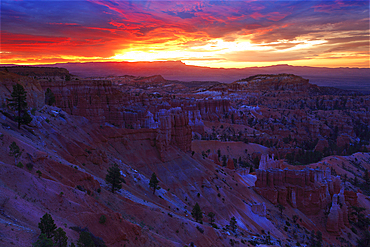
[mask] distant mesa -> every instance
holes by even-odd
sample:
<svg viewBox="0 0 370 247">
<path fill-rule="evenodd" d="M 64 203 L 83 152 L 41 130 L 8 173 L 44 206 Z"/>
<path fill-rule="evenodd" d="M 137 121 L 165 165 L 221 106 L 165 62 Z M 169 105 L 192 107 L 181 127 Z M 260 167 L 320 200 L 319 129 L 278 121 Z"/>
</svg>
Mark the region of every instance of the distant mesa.
<svg viewBox="0 0 370 247">
<path fill-rule="evenodd" d="M 236 81 L 235 83 L 243 85 L 247 87 L 247 89 L 258 90 L 286 90 L 301 91 L 305 91 L 312 88 L 317 87 L 316 85 L 310 84 L 308 79 L 305 79 L 300 76 L 295 75 L 291 74 L 287 74 L 260 74 Z"/>
<path fill-rule="evenodd" d="M 37 76 L 35 77 L 44 76 L 54 76 L 52 77 L 58 76 L 60 77 L 65 76 L 70 74 L 68 70 L 64 68 L 50 67 L 43 67 L 23 66 L 13 66 L 9 67 L 0 67 L 0 71 L 2 71 L 6 70 L 9 72 L 17 74 L 23 76 Z"/>
</svg>

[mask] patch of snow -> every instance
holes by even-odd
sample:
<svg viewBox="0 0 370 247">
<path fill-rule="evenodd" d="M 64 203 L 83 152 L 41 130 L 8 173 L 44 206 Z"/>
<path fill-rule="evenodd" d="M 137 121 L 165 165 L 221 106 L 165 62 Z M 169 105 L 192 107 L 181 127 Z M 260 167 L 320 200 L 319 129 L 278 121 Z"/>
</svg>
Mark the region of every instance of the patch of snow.
<svg viewBox="0 0 370 247">
<path fill-rule="evenodd" d="M 206 90 L 208 91 L 199 92 L 195 94 L 202 95 L 212 95 L 216 96 L 223 95 L 221 94 L 223 93 L 214 91 L 210 91 Z"/>
</svg>

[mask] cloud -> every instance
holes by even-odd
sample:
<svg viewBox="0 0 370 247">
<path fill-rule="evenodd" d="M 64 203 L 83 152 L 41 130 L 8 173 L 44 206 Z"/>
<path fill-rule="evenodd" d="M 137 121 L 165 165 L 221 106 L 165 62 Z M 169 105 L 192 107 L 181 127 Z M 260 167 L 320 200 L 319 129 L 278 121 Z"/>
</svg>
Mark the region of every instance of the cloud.
<svg viewBox="0 0 370 247">
<path fill-rule="evenodd" d="M 255 60 L 277 62 L 281 59 L 285 61 L 296 59 L 313 59 L 321 54 L 347 52 L 355 54 L 368 50 L 369 45 L 365 43 L 369 36 L 368 28 L 369 22 L 369 7 L 367 1 L 242 1 L 125 1 L 118 0 L 58 1 L 17 1 L 3 0 L 1 12 L 2 24 L 2 49 L 9 54 L 17 54 L 18 62 L 23 57 L 27 62 L 29 57 L 48 60 L 50 56 L 59 56 L 63 59 L 78 57 L 87 59 L 92 57 L 107 58 L 131 52 L 165 52 L 172 54 L 177 51 L 181 54 L 194 54 L 190 52 L 199 52 L 199 58 L 189 55 L 185 57 L 170 55 L 178 59 L 192 59 L 200 61 L 209 59 L 231 61 Z M 238 45 L 245 42 L 263 50 L 251 51 Z M 312 45 L 309 50 L 299 48 L 310 42 L 321 42 L 320 45 Z M 239 51 L 232 51 L 224 47 L 225 43 L 230 47 L 238 47 Z M 207 52 L 207 58 L 200 57 Z M 156 57 L 161 57 L 159 53 Z"/>
</svg>

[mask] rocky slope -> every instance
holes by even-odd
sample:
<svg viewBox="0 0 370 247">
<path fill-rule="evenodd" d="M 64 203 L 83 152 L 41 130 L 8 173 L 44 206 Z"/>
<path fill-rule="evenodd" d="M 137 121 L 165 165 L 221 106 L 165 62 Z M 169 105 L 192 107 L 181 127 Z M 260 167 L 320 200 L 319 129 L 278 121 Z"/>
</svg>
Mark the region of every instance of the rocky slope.
<svg viewBox="0 0 370 247">
<path fill-rule="evenodd" d="M 94 236 L 102 238 L 108 246 L 181 246 L 194 244 L 198 246 L 254 246 L 258 244 L 274 244 L 280 246 L 308 245 L 311 241 L 310 232 L 321 231 L 324 245 L 356 245 L 364 230 L 361 225 L 370 213 L 370 206 L 365 176 L 370 168 L 370 153 L 358 152 L 348 156 L 339 156 L 339 151 L 306 166 L 288 164 L 285 155 L 309 138 L 322 137 L 323 141 L 315 143 L 306 143 L 305 150 L 322 149 L 335 143 L 338 147 L 348 144 L 346 149 L 359 138 L 362 146 L 366 145 L 366 129 L 356 130 L 354 122 L 366 123 L 368 116 L 367 97 L 332 98 L 320 96 L 318 101 L 305 93 L 279 88 L 273 93 L 260 92 L 255 89 L 249 91 L 243 87 L 224 91 L 224 97 L 214 99 L 194 93 L 154 96 L 152 91 L 137 93 L 133 91 L 136 86 L 116 83 L 114 79 L 49 78 L 26 77 L 0 71 L 2 111 L 12 113 L 6 107 L 6 99 L 10 94 L 12 85 L 20 81 L 28 92 L 28 102 L 33 107 L 31 124 L 18 130 L 15 122 L 0 113 L 0 246 L 29 246 L 39 235 L 38 223 L 42 215 L 50 213 L 58 226 L 65 230 L 70 242 L 77 242 L 79 230 L 87 227 Z M 113 194 L 105 180 L 107 169 L 114 163 L 118 165 L 125 180 L 122 189 Z M 43 92 L 49 87 L 56 95 L 56 106 L 44 106 Z M 198 202 L 203 212 L 203 224 L 197 223 L 191 215 L 191 209 Z M 153 171 L 158 176 L 160 189 L 154 194 L 149 186 L 149 180 Z M 9 146 L 14 140 L 20 148 L 22 154 L 15 159 L 9 155 Z M 238 230 L 234 233 L 227 226 L 234 215 L 237 221 Z M 364 217 L 356 215 L 353 206 L 365 208 Z M 216 213 L 214 226 L 206 216 L 210 211 Z M 153 83 L 171 83 L 157 77 Z M 303 95 L 304 107 L 300 109 L 301 101 L 294 101 Z M 332 109 L 338 99 L 337 107 L 344 107 L 343 111 Z M 102 214 L 107 218 L 105 223 L 98 222 Z M 333 135 L 338 124 L 337 136 Z"/>
</svg>

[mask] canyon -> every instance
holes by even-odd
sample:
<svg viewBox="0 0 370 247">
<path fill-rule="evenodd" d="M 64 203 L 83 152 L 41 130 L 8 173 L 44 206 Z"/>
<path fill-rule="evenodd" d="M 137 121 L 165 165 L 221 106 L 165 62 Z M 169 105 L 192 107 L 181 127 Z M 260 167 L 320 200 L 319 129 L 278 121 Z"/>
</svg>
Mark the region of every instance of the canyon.
<svg viewBox="0 0 370 247">
<path fill-rule="evenodd" d="M 369 174 L 370 166 L 370 94 L 314 85 L 308 79 L 289 73 L 245 75 L 228 84 L 215 81 L 176 81 L 154 73 L 150 75 L 128 75 L 124 73 L 107 76 L 78 76 L 64 68 L 16 66 L 0 68 L 0 146 L 0 246 L 30 246 L 39 236 L 38 222 L 45 213 L 51 214 L 56 224 L 66 232 L 70 243 L 76 243 L 81 229 L 86 229 L 109 246 L 255 246 L 259 244 L 285 246 L 309 245 L 312 240 L 311 232 L 321 232 L 323 246 L 356 246 L 369 230 L 370 200 Z M 27 101 L 32 121 L 19 130 L 7 105 L 13 85 L 20 83 L 27 92 Z M 108 169 L 116 163 L 125 181 L 116 193 L 112 193 L 105 179 Z M 200 205 L 203 214 L 203 223 L 196 222 L 191 213 L 196 202 Z M 153 194 L 148 182 L 153 172 L 158 178 L 160 188 Z M 21 153 L 16 159 L 9 154 L 9 147 L 13 141 L 19 146 Z M 45 92 L 48 88 L 53 92 L 56 102 L 48 106 L 45 101 Z M 231 217 L 236 217 L 237 231 L 232 231 L 229 226 Z M 214 224 L 207 216 L 211 211 L 216 215 Z M 103 223 L 98 221 L 103 214 L 107 220 Z M 362 214 L 357 211 L 363 207 Z"/>
</svg>

